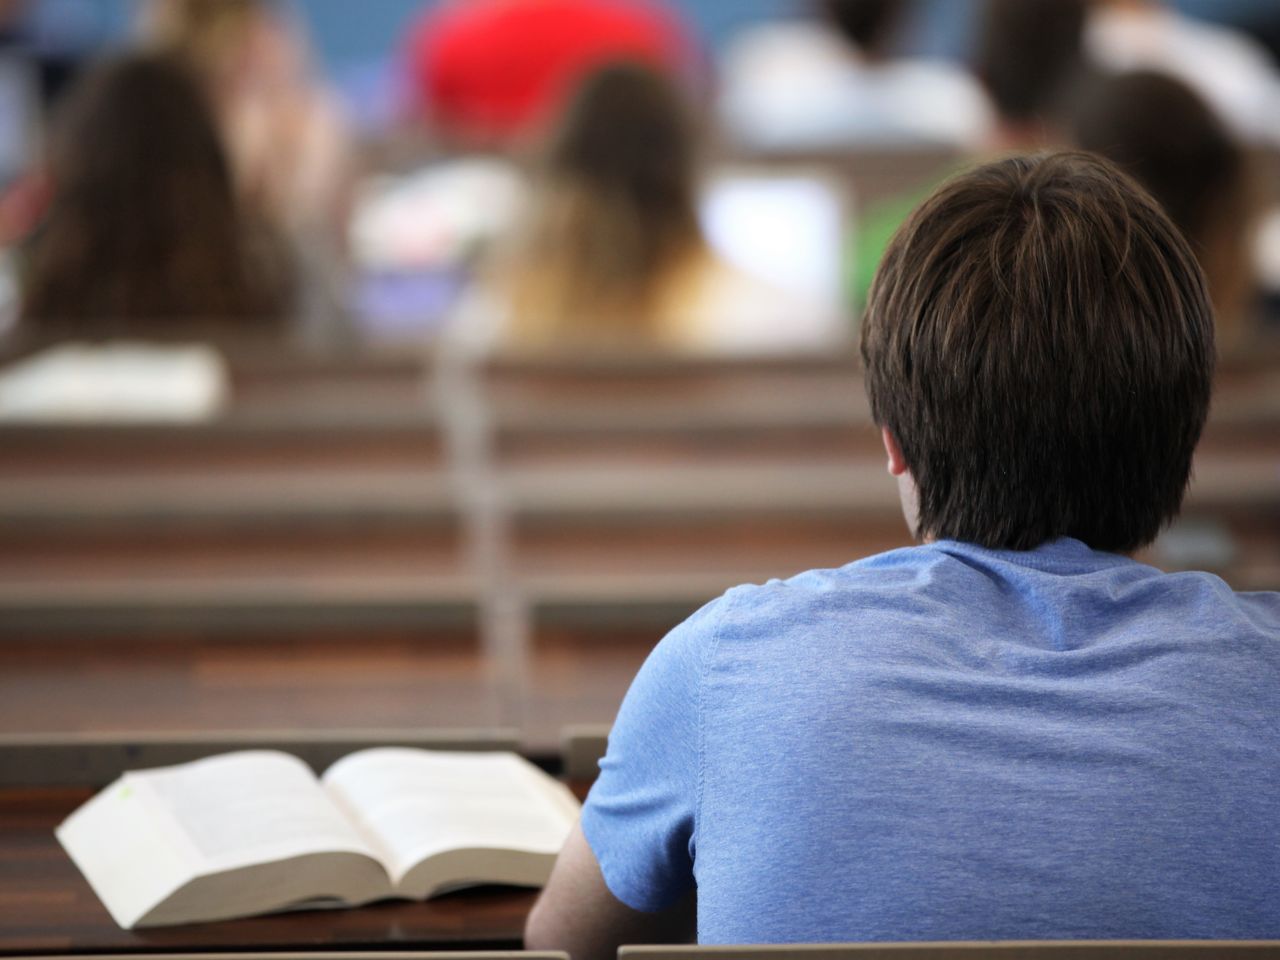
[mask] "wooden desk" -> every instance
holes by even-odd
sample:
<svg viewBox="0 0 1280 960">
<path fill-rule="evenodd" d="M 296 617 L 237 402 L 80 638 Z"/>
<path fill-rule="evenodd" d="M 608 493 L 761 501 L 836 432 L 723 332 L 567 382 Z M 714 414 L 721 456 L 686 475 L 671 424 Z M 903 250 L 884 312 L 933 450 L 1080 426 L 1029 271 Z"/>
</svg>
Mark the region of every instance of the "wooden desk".
<svg viewBox="0 0 1280 960">
<path fill-rule="evenodd" d="M 495 413 L 492 460 L 484 465 L 500 507 L 510 577 L 493 592 L 525 602 L 532 624 L 521 644 L 484 646 L 481 600 L 489 578 L 479 569 L 437 424 L 411 404 L 421 387 L 411 366 L 387 386 L 403 409 L 355 403 L 380 381 L 357 370 L 344 394 L 351 409 L 325 404 L 329 372 L 315 374 L 316 410 L 289 400 L 297 386 L 263 377 L 222 426 L 87 432 L 71 452 L 37 430 L 27 435 L 29 460 L 4 457 L 0 469 L 0 731 L 257 728 L 309 723 L 355 727 L 453 723 L 518 726 L 531 750 L 553 746 L 563 724 L 609 722 L 639 663 L 666 630 L 728 587 L 844 563 L 910 542 L 852 359 L 742 363 L 498 364 L 488 373 Z M 1280 383 L 1271 367 L 1231 370 L 1221 385 L 1187 507 L 1191 549 L 1152 554 L 1158 565 L 1210 568 L 1241 589 L 1280 587 Z M 516 645 L 524 660 L 496 662 Z"/>
<path fill-rule="evenodd" d="M 356 627 L 416 626 L 427 631 L 442 625 L 474 622 L 474 585 L 463 555 L 461 523 L 444 478 L 439 472 L 348 469 L 315 475 L 304 469 L 161 476 L 0 477 L 0 638 L 44 632 L 74 633 L 169 629 L 239 632 L 264 626 L 296 631 L 344 622 Z"/>
<path fill-rule="evenodd" d="M 83 788 L 0 790 L 0 954 L 108 951 L 295 949 L 379 949 L 520 948 L 524 921 L 536 895 L 532 891 L 503 888 L 484 888 L 452 894 L 423 903 L 389 902 L 355 910 L 310 911 L 215 923 L 127 932 L 116 925 L 53 835 L 53 828 L 94 792 Z"/>
<path fill-rule="evenodd" d="M 201 638 L 140 640 L 135 637 L 12 641 L 0 644 L 0 733 L 171 733 L 233 730 L 426 728 L 463 726 L 477 728 L 513 727 L 495 676 L 495 664 L 483 655 L 469 631 L 442 632 L 423 638 L 412 633 L 328 630 L 291 640 L 250 633 L 234 640 Z"/>
<path fill-rule="evenodd" d="M 0 476 L 29 476 L 140 475 L 201 474 L 208 470 L 344 468 L 352 465 L 430 469 L 440 467 L 444 458 L 438 425 L 417 415 L 400 413 L 362 413 L 358 410 L 341 415 L 309 411 L 298 414 L 231 415 L 213 422 L 187 425 L 0 425 L 0 440 L 5 451 Z"/>
<path fill-rule="evenodd" d="M 0 734 L 168 734 L 295 729 L 365 731 L 451 727 L 516 728 L 524 752 L 542 756 L 558 749 L 561 727 L 573 723 L 610 723 L 638 667 L 665 631 L 692 610 L 672 611 L 668 622 L 566 624 L 536 630 L 522 690 L 512 691 L 503 682 L 499 663 L 479 650 L 473 637 L 460 633 L 418 638 L 410 634 L 331 631 L 292 641 L 249 634 L 240 639 L 162 639 L 110 638 L 10 641 L 0 644 Z"/>
</svg>

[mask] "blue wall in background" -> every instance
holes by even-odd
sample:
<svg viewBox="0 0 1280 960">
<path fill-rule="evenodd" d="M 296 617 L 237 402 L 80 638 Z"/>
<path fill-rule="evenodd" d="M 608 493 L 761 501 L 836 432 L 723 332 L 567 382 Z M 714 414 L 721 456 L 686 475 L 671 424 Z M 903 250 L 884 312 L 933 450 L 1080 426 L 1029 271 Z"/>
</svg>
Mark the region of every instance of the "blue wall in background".
<svg viewBox="0 0 1280 960">
<path fill-rule="evenodd" d="M 286 0 L 308 23 L 322 61 L 340 84 L 352 75 L 392 56 L 399 49 L 406 26 L 417 14 L 439 0 Z M 42 33 L 51 43 L 81 47 L 116 42 L 127 35 L 137 0 L 35 0 L 34 11 Z M 716 49 L 740 26 L 753 21 L 799 14 L 811 5 L 811 0 L 668 0 L 685 12 L 707 47 Z M 935 55 L 959 57 L 967 49 L 977 0 L 921 0 L 911 45 L 916 49 Z M 1267 6 L 1275 0 L 1177 0 L 1173 5 L 1211 20 L 1237 20 Z"/>
<path fill-rule="evenodd" d="M 379 59 L 387 55 L 389 42 L 393 49 L 407 24 L 420 12 L 438 0 L 292 0 L 297 8 L 304 10 L 313 28 L 313 35 L 326 62 L 337 67 Z M 717 49 L 741 26 L 758 20 L 800 15 L 813 6 L 812 0 L 667 0 L 684 11 L 710 49 Z M 920 9 L 912 36 L 912 47 L 938 55 L 958 57 L 968 48 L 972 20 L 978 6 L 977 0 L 919 0 Z M 1235 20 L 1276 0 L 1177 0 L 1173 5 L 1195 15 L 1215 20 Z"/>
<path fill-rule="evenodd" d="M 407 24 L 439 0 L 286 0 L 308 23 L 324 63 L 338 69 L 383 58 L 395 50 Z M 36 0 L 34 7 L 36 19 L 47 37 L 84 45 L 117 41 L 127 35 L 137 0 Z M 758 19 L 791 15 L 806 8 L 806 0 L 678 0 L 674 5 L 684 10 L 705 41 L 716 47 L 738 26 Z"/>
<path fill-rule="evenodd" d="M 422 0 L 300 0 L 297 5 L 304 8 L 311 23 L 317 43 L 327 62 L 338 64 L 372 60 L 386 53 L 388 40 L 395 44 L 402 35 L 405 25 L 432 2 Z M 685 10 L 703 38 L 713 45 L 717 45 L 741 24 L 763 18 L 783 16 L 803 8 L 803 0 L 684 0 L 677 5 Z"/>
</svg>

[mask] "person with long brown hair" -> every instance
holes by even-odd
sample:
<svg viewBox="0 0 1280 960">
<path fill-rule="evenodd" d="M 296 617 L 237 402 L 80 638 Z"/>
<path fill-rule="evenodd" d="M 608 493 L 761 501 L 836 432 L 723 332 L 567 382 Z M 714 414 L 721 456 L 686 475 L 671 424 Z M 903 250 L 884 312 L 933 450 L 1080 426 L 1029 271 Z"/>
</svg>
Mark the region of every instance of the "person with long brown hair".
<svg viewBox="0 0 1280 960">
<path fill-rule="evenodd" d="M 699 222 L 697 207 L 697 147 L 689 108 L 671 82 L 643 65 L 620 63 L 603 67 L 585 81 L 552 138 L 533 188 L 528 213 L 507 249 L 496 255 L 487 287 L 499 303 L 501 339 L 515 346 L 538 349 L 646 347 L 681 351 L 745 351 L 820 346 L 830 329 L 813 322 L 823 312 L 722 261 L 709 247 Z"/>
<path fill-rule="evenodd" d="M 140 31 L 143 41 L 159 52 L 167 53 L 189 65 L 208 95 L 230 157 L 234 178 L 241 195 L 274 223 L 294 233 L 320 234 L 340 245 L 346 228 L 355 167 L 347 122 L 337 98 L 315 74 L 308 43 L 300 25 L 277 4 L 264 0 L 152 0 L 141 7 Z"/>
<path fill-rule="evenodd" d="M 1081 148 L 1101 154 L 1121 166 L 1152 193 L 1186 237 L 1206 273 L 1218 320 L 1220 346 L 1231 350 L 1246 333 L 1257 296 L 1249 248 L 1255 221 L 1251 213 L 1254 190 L 1245 151 L 1209 104 L 1182 81 L 1170 75 L 1150 70 L 1098 77 L 1085 87 L 1075 109 L 1073 137 Z"/>
<path fill-rule="evenodd" d="M 286 245 L 299 279 L 296 319 L 299 335 L 317 345 L 348 341 L 355 333 L 347 305 L 351 263 L 347 242 L 358 171 L 347 115 L 338 98 L 316 70 L 303 19 L 277 0 L 150 0 L 139 5 L 139 37 L 146 46 L 180 60 L 192 70 L 210 101 L 229 159 L 235 188 L 248 214 Z"/>
<path fill-rule="evenodd" d="M 22 282 L 21 326 L 31 335 L 128 336 L 163 337 L 183 333 L 193 326 L 230 325 L 244 332 L 277 325 L 290 303 L 287 269 L 252 240 L 237 203 L 227 160 L 203 92 L 185 68 L 164 56 L 131 55 L 104 63 L 84 78 L 56 122 L 49 158 L 53 197 L 47 217 L 32 240 Z"/>
</svg>

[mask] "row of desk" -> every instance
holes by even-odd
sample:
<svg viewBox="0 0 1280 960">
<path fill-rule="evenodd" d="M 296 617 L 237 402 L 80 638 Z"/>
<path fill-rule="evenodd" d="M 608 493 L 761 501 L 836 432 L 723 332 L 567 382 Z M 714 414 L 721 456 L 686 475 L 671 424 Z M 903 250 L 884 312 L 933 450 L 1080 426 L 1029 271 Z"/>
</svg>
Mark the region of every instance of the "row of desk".
<svg viewBox="0 0 1280 960">
<path fill-rule="evenodd" d="M 552 751 L 565 724 L 609 722 L 635 670 L 657 638 L 696 607 L 736 583 L 833 563 L 906 540 L 887 477 L 862 454 L 875 444 L 848 360 L 743 364 L 517 364 L 483 374 L 483 464 L 463 464 L 452 405 L 476 380 L 450 395 L 431 362 L 331 362 L 250 360 L 238 370 L 234 403 L 217 422 L 195 426 L 35 427 L 0 429 L 8 454 L 0 465 L 0 731 L 168 731 L 231 723 L 250 730 L 303 724 L 352 728 L 458 725 L 515 727 L 534 753 Z M 499 504 L 497 540 L 487 539 L 473 493 L 483 486 Z M 514 612 L 493 609 L 514 599 Z"/>
<path fill-rule="evenodd" d="M 327 726 L 496 725 L 525 729 L 531 750 L 550 750 L 565 723 L 607 722 L 645 653 L 667 628 L 730 586 L 844 562 L 909 542 L 852 358 L 727 363 L 654 361 L 501 363 L 468 371 L 461 392 L 481 401 L 462 417 L 480 437 L 459 437 L 446 375 L 423 360 L 249 362 L 238 376 L 236 401 L 219 421 L 195 426 L 3 427 L 0 466 L 0 731 L 174 729 L 234 717 L 248 727 L 289 725 L 290 716 Z M 1225 369 L 1182 525 L 1150 553 L 1162 565 L 1211 567 L 1240 587 L 1280 586 L 1280 367 L 1253 359 Z"/>
</svg>

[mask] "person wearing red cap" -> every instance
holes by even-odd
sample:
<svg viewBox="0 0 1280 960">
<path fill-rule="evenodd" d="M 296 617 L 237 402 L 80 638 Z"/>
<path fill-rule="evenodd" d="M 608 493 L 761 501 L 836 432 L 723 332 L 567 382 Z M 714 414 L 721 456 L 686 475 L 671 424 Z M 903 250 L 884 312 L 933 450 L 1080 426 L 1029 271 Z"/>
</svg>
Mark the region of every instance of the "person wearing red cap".
<svg viewBox="0 0 1280 960">
<path fill-rule="evenodd" d="M 542 120 L 555 116 L 563 100 L 586 74 L 605 63 L 620 60 L 635 61 L 684 78 L 696 73 L 698 57 L 691 34 L 671 10 L 647 0 L 449 0 L 426 14 L 412 31 L 408 55 L 415 91 L 432 126 L 446 138 L 470 144 L 503 145 L 537 131 Z"/>
</svg>

